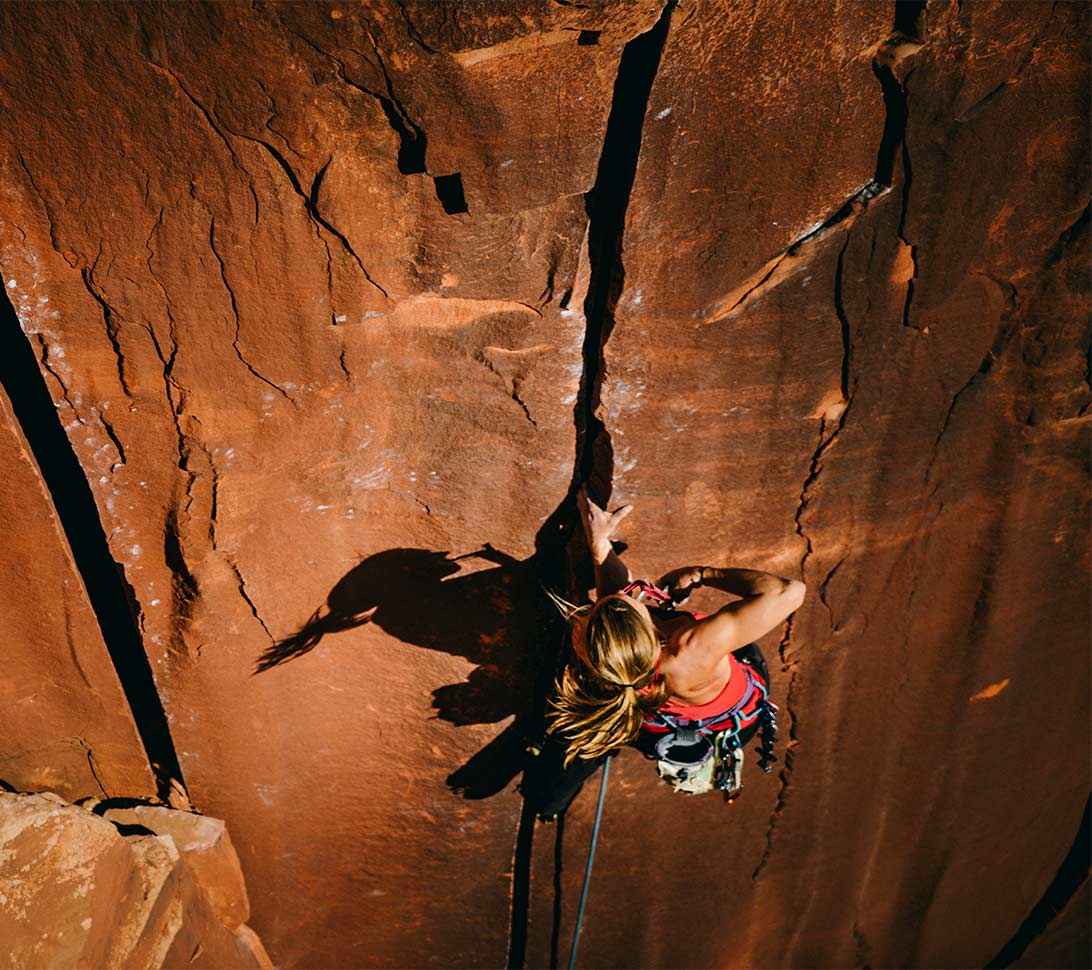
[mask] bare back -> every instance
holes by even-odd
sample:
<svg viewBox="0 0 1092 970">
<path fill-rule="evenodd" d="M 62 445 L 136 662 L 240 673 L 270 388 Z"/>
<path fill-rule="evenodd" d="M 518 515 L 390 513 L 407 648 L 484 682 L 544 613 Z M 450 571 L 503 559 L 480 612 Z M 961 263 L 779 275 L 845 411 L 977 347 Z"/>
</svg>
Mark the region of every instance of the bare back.
<svg viewBox="0 0 1092 970">
<path fill-rule="evenodd" d="M 699 705 L 715 699 L 732 677 L 731 652 L 757 640 L 784 621 L 803 601 L 804 587 L 801 583 L 787 585 L 784 590 L 745 597 L 727 605 L 710 616 L 698 619 L 687 613 L 668 618 L 653 618 L 657 629 L 665 639 L 659 670 L 666 678 L 673 697 L 687 705 Z"/>
<path fill-rule="evenodd" d="M 684 613 L 678 617 L 665 620 L 654 620 L 656 627 L 664 638 L 664 647 L 659 666 L 660 673 L 666 678 L 672 697 L 682 704 L 697 706 L 715 699 L 724 689 L 732 677 L 732 665 L 729 658 L 730 650 L 724 650 L 722 656 L 711 664 L 708 658 L 699 658 L 695 651 L 684 649 L 690 641 L 689 633 L 699 624 L 704 622 Z"/>
</svg>

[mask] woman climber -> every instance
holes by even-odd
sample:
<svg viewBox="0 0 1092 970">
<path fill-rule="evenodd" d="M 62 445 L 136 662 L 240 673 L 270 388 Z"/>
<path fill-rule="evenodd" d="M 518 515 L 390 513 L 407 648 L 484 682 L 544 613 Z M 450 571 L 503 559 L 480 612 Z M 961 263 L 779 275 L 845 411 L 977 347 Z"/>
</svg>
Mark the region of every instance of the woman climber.
<svg viewBox="0 0 1092 970">
<path fill-rule="evenodd" d="M 582 489 L 576 500 L 595 567 L 596 603 L 579 608 L 553 597 L 571 624 L 571 653 L 556 684 L 548 715 L 550 732 L 535 769 L 525 776 L 524 794 L 531 799 L 540 818 L 550 820 L 566 808 L 582 784 L 607 755 L 630 743 L 659 763 L 660 774 L 681 791 L 693 793 L 719 788 L 732 797 L 739 789 L 743 747 L 760 729 L 763 733 L 762 768 L 773 762 L 774 706 L 768 699 L 769 676 L 755 641 L 780 624 L 802 604 L 807 586 L 802 582 L 751 569 L 686 566 L 672 570 L 656 584 L 633 580 L 610 540 L 633 506 L 627 504 L 610 513 L 596 505 Z M 710 615 L 674 609 L 702 585 L 741 597 Z"/>
</svg>

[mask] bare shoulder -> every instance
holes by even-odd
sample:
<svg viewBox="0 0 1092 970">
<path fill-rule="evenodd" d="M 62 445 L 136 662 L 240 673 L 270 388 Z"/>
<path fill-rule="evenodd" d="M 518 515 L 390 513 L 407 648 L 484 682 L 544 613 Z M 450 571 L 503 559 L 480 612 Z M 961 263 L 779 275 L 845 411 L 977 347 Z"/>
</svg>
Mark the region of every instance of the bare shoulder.
<svg viewBox="0 0 1092 970">
<path fill-rule="evenodd" d="M 805 583 L 790 580 L 782 590 L 746 597 L 731 603 L 679 633 L 677 640 L 677 652 L 680 657 L 685 654 L 698 664 L 713 664 L 726 654 L 758 639 L 779 625 L 801 606 L 807 593 Z"/>
<path fill-rule="evenodd" d="M 675 687 L 675 693 L 683 694 L 702 689 L 708 681 L 716 676 L 719 658 L 716 652 L 705 649 L 701 646 L 708 640 L 704 637 L 694 640 L 695 633 L 701 621 L 697 621 L 677 628 L 664 640 L 664 652 L 661 662 L 661 670 L 668 675 Z"/>
<path fill-rule="evenodd" d="M 676 631 L 665 645 L 665 656 L 661 664 L 661 670 L 667 676 L 672 696 L 685 703 L 696 704 L 706 703 L 719 693 L 732 676 L 731 652 L 723 650 L 694 649 L 694 632 L 701 620 L 689 626 Z"/>
</svg>

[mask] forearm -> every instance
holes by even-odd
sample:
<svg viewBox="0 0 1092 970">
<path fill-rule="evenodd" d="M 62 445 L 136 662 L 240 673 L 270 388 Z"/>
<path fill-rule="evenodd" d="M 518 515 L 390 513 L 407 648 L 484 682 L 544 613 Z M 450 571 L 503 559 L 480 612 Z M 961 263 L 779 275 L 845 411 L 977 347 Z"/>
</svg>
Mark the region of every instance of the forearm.
<svg viewBox="0 0 1092 970">
<path fill-rule="evenodd" d="M 701 579 L 702 585 L 713 587 L 743 597 L 781 593 L 796 585 L 797 581 L 784 578 L 771 573 L 752 569 L 703 566 L 701 570 Z"/>
<path fill-rule="evenodd" d="M 596 588 L 598 596 L 608 595 L 619 591 L 630 582 L 632 577 L 628 568 L 622 561 L 609 541 L 591 550 L 595 571 Z"/>
</svg>

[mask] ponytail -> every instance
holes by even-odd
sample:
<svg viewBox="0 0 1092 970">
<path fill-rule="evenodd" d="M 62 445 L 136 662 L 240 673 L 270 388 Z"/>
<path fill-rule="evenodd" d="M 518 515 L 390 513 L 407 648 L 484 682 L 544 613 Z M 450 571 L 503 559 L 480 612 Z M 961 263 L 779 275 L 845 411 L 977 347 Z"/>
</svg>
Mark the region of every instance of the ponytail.
<svg viewBox="0 0 1092 970">
<path fill-rule="evenodd" d="M 665 704 L 670 694 L 666 681 L 656 673 L 655 657 L 659 642 L 655 629 L 627 600 L 615 598 L 590 606 L 577 608 L 550 593 L 552 600 L 569 620 L 587 615 L 586 641 L 589 665 L 579 663 L 568 665 L 557 680 L 548 715 L 553 730 L 563 737 L 567 745 L 564 763 L 566 767 L 577 757 L 590 760 L 622 747 L 636 739 L 646 716 Z"/>
</svg>

